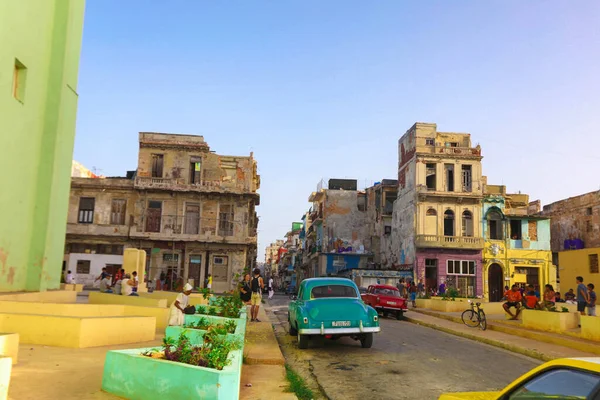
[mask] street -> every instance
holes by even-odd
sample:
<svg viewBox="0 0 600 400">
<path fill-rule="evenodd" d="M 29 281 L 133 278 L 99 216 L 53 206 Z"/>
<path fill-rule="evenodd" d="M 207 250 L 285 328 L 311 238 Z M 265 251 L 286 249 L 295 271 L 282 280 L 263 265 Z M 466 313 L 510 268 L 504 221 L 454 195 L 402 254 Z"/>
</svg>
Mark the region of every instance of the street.
<svg viewBox="0 0 600 400">
<path fill-rule="evenodd" d="M 468 391 L 488 391 L 500 389 L 525 372 L 541 363 L 538 361 L 493 347 L 406 322 L 393 319 L 381 319 L 382 331 L 376 335 L 372 349 L 362 349 L 359 342 L 346 337 L 336 341 L 327 341 L 323 344 L 311 343 L 308 350 L 297 350 L 296 338 L 288 335 L 287 312 L 288 296 L 277 295 L 265 305 L 274 325 L 278 339 L 287 362 L 303 376 L 314 391 L 320 391 L 322 398 L 331 399 L 357 399 L 366 398 L 389 399 L 435 399 L 444 392 Z"/>
</svg>

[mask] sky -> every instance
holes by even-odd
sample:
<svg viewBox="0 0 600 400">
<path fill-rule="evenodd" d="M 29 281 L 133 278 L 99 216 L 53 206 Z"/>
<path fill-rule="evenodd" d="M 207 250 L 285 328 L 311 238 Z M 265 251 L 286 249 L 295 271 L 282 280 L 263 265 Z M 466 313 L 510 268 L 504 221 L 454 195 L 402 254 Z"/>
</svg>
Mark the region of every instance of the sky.
<svg viewBox="0 0 600 400">
<path fill-rule="evenodd" d="M 121 176 L 137 167 L 138 131 L 200 134 L 218 154 L 243 156 L 254 152 L 261 178 L 258 262 L 264 260 L 264 247 L 283 236 L 310 206 L 307 199 L 322 178 L 353 178 L 361 185 L 397 177 L 398 140 L 416 121 L 436 123 L 439 131 L 471 132 L 473 145 L 482 145 L 483 171 L 490 184 L 505 184 L 510 192 L 528 193 L 543 204 L 600 189 L 600 1 L 417 1 L 383 0 L 372 2 L 353 0 L 240 1 L 171 0 L 87 0 L 79 81 L 79 104 L 74 159 L 106 176 Z"/>
</svg>

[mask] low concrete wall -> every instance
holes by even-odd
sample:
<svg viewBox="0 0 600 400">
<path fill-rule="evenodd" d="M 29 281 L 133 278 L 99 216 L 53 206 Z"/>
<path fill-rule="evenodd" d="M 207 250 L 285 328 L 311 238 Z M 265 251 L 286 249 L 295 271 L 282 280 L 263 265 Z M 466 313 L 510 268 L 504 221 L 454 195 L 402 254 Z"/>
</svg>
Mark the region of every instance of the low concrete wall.
<svg viewBox="0 0 600 400">
<path fill-rule="evenodd" d="M 9 357 L 0 357 L 0 400 L 8 400 L 8 392 L 9 390 L 12 366 L 13 363 Z"/>
<path fill-rule="evenodd" d="M 29 314 L 78 317 L 100 317 L 121 316 L 125 315 L 124 305 L 78 304 L 48 303 L 43 303 L 7 301 L 0 301 L 0 313 Z"/>
<path fill-rule="evenodd" d="M 534 310 L 523 310 L 522 315 L 523 326 L 532 329 L 544 331 L 560 333 L 572 329 L 577 328 L 579 323 L 579 314 L 568 312 L 567 313 L 559 312 L 542 311 Z"/>
<path fill-rule="evenodd" d="M 176 298 L 179 293 L 175 292 L 161 291 L 155 291 L 151 293 L 139 293 L 139 297 L 155 299 L 166 299 L 167 303 L 167 307 L 169 308 Z M 189 297 L 189 305 L 207 305 L 209 300 L 204 298 L 202 294 L 196 293 L 192 293 Z"/>
<path fill-rule="evenodd" d="M 19 344 L 19 333 L 0 333 L 0 357 L 6 357 L 11 359 L 13 365 L 17 364 L 18 360 Z"/>
<path fill-rule="evenodd" d="M 581 337 L 589 340 L 600 341 L 600 317 L 592 316 L 581 316 Z"/>
<path fill-rule="evenodd" d="M 469 308 L 468 303 L 457 301 L 432 301 L 430 307 L 433 310 L 443 312 L 461 312 Z"/>
<path fill-rule="evenodd" d="M 141 296 L 125 296 L 121 295 L 96 292 L 90 292 L 89 297 L 89 304 L 114 304 L 127 305 L 151 307 L 160 307 L 167 308 L 167 300 L 159 298 L 149 298 Z"/>
<path fill-rule="evenodd" d="M 149 341 L 155 339 L 156 323 L 155 318 L 149 317 L 102 317 L 96 318 L 25 314 L 0 313 L 0 331 L 18 333 L 21 343 L 75 348 L 122 344 Z"/>
<path fill-rule="evenodd" d="M 76 303 L 77 299 L 77 292 L 69 290 L 61 291 L 63 290 L 58 290 L 54 291 L 38 292 L 14 293 L 0 293 L 0 301 L 9 301 L 32 302 L 61 303 Z"/>
<path fill-rule="evenodd" d="M 61 290 L 72 291 L 78 292 L 82 292 L 83 290 L 83 284 L 61 284 Z"/>
<path fill-rule="evenodd" d="M 157 307 L 131 306 L 127 305 L 122 307 L 124 307 L 124 316 L 143 316 L 154 317 L 156 321 L 156 330 L 163 331 L 168 325 L 168 321 L 170 309 L 169 308 Z"/>
<path fill-rule="evenodd" d="M 174 362 L 146 357 L 139 354 L 152 349 L 130 349 L 107 352 L 102 383 L 102 390 L 121 397 L 133 400 L 157 400 L 172 399 L 183 400 L 212 399 L 235 400 L 239 399 L 239 393 L 241 374 L 242 350 L 232 351 L 229 356 L 232 363 L 221 371 Z"/>
</svg>

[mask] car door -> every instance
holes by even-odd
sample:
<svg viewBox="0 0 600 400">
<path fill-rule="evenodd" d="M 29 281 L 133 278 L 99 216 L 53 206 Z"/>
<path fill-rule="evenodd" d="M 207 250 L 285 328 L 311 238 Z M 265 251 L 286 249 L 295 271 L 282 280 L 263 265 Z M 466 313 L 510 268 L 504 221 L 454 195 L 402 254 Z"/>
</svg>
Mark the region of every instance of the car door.
<svg viewBox="0 0 600 400">
<path fill-rule="evenodd" d="M 363 300 L 366 304 L 370 305 L 373 304 L 373 286 L 369 286 Z"/>
<path fill-rule="evenodd" d="M 290 302 L 289 311 L 290 316 L 290 321 L 294 323 L 296 320 L 298 302 L 301 297 L 303 293 L 303 287 L 301 287 L 298 293 L 297 299 Z"/>
<path fill-rule="evenodd" d="M 506 394 L 502 396 L 502 400 L 517 400 L 572 398 L 577 398 L 595 400 L 600 400 L 600 375 L 592 372 L 566 367 L 555 367 L 550 369 L 543 371 L 524 382 L 519 383 Z"/>
</svg>

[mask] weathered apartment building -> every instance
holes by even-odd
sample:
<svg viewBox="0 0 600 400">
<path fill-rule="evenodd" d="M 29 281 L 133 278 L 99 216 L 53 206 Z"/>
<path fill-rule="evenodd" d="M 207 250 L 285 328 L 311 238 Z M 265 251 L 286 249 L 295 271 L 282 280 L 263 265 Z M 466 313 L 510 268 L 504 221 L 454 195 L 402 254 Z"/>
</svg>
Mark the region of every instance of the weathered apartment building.
<svg viewBox="0 0 600 400">
<path fill-rule="evenodd" d="M 123 178 L 72 178 L 65 255 L 65 267 L 77 273 L 77 282 L 91 284 L 103 266 L 115 270 L 121 266 L 123 249 L 129 247 L 145 249 L 147 254 L 146 279 L 155 281 L 162 278 L 168 289 L 176 289 L 183 283 L 189 281 L 196 287 L 203 286 L 208 273 L 213 275 L 213 291 L 225 291 L 233 287 L 236 274 L 256 264 L 257 228 L 258 220 L 255 209 L 259 202 L 260 177 L 257 173 L 257 164 L 251 153 L 249 157 L 219 155 L 212 152 L 202 136 L 141 132 L 139 136 L 138 168 Z"/>
<path fill-rule="evenodd" d="M 265 248 L 265 269 L 268 269 L 272 273 L 277 275 L 277 259 L 279 248 L 283 246 L 284 242 L 283 240 L 277 240 Z"/>
<path fill-rule="evenodd" d="M 481 229 L 483 188 L 481 162 L 481 148 L 472 146 L 470 134 L 438 132 L 436 124 L 416 123 L 398 141 L 398 197 L 394 204 L 392 224 L 391 246 L 387 247 L 383 256 L 393 267 L 413 271 L 415 278 L 424 282 L 428 288 L 437 288 L 442 281 L 454 286 L 466 295 L 483 295 L 481 252 L 484 246 Z"/>
<path fill-rule="evenodd" d="M 600 283 L 600 270 L 599 266 L 600 248 L 600 190 L 566 199 L 544 206 L 542 215 L 551 218 L 551 246 L 554 261 L 558 267 L 561 291 L 565 291 L 575 287 L 575 280 L 576 276 L 582 276 L 586 283 L 593 283 L 598 287 Z"/>
</svg>

